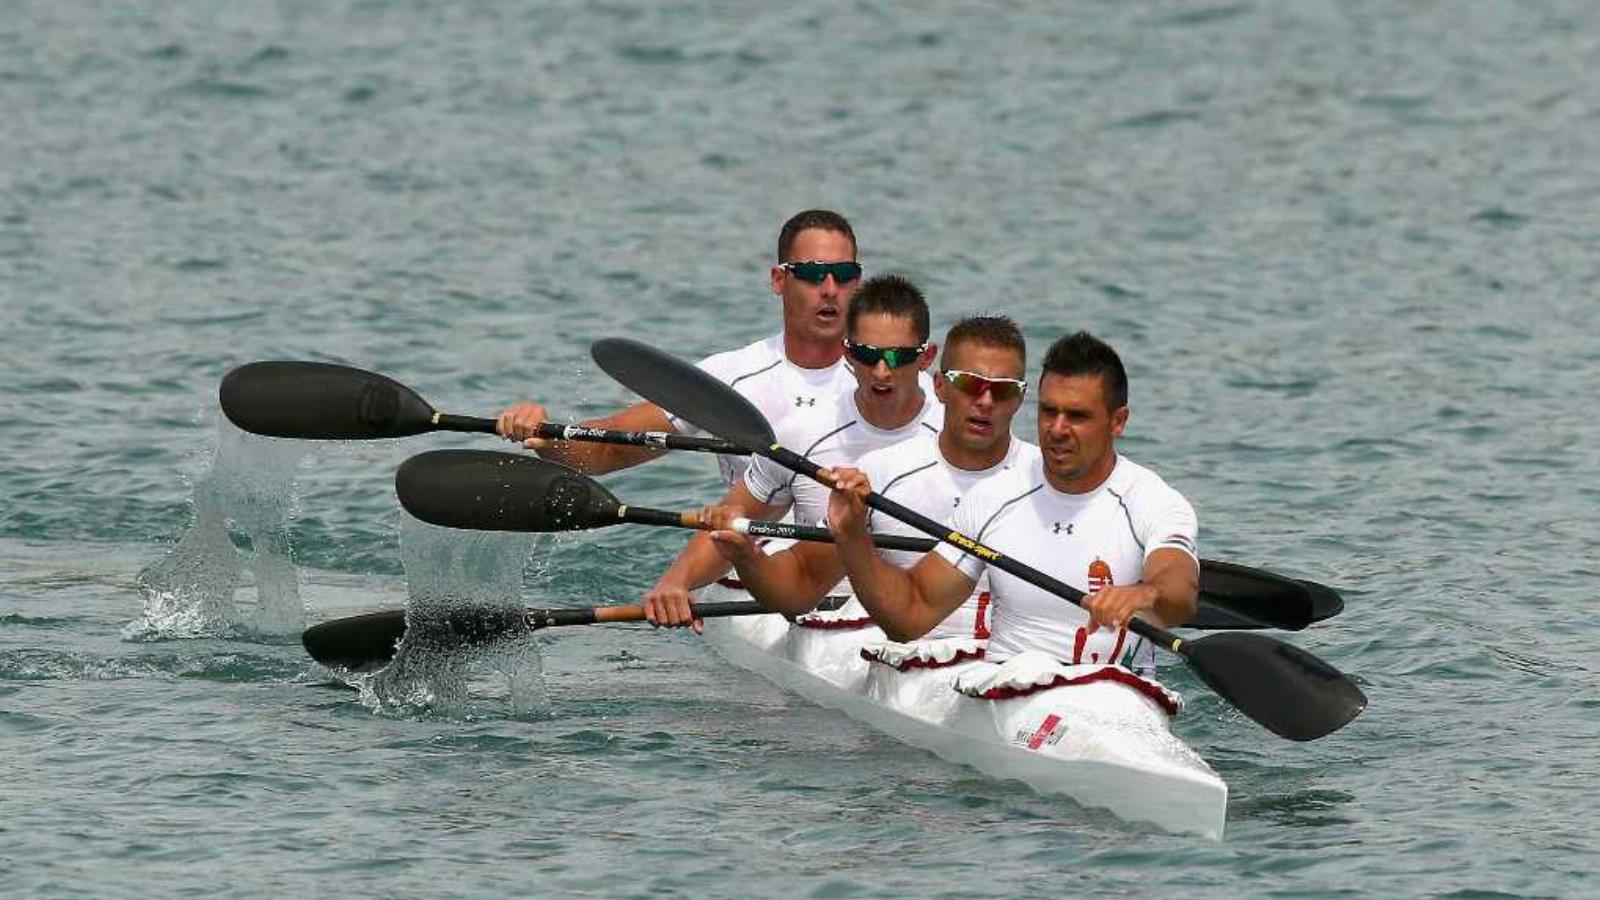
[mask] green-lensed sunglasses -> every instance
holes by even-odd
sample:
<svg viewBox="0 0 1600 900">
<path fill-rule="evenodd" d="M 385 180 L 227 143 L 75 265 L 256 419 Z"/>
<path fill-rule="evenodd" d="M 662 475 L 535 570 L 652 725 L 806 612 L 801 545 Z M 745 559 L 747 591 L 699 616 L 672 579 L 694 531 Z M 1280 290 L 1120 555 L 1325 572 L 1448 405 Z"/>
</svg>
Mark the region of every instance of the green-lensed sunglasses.
<svg viewBox="0 0 1600 900">
<path fill-rule="evenodd" d="M 927 343 L 918 346 L 878 347 L 873 345 L 854 342 L 846 338 L 844 342 L 847 352 L 853 360 L 869 368 L 876 366 L 880 360 L 884 361 L 891 370 L 914 364 L 927 348 Z"/>
<path fill-rule="evenodd" d="M 821 285 L 830 274 L 837 284 L 851 283 L 862 275 L 862 266 L 854 261 L 827 262 L 812 260 L 780 263 L 779 268 L 806 282 Z"/>
</svg>

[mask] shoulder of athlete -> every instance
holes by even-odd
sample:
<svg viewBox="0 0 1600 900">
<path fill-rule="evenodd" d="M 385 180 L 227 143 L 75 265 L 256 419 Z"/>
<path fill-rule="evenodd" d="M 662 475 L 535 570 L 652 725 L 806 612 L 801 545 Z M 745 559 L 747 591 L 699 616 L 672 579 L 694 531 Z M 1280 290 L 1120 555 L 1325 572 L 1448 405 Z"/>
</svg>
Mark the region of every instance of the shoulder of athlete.
<svg viewBox="0 0 1600 900">
<path fill-rule="evenodd" d="M 974 513 L 981 510 L 986 515 L 1015 500 L 1030 493 L 1037 488 L 1043 476 L 1041 467 L 1020 465 L 998 471 L 980 480 L 969 488 L 963 496 L 960 509 Z"/>
<path fill-rule="evenodd" d="M 1113 489 L 1134 519 L 1145 528 L 1170 527 L 1193 534 L 1198 528 L 1198 517 L 1192 503 L 1181 493 L 1152 470 L 1120 456 L 1117 469 L 1113 474 Z"/>
<path fill-rule="evenodd" d="M 1182 494 L 1154 470 L 1119 454 L 1117 458 L 1117 463 L 1107 483 L 1120 494 L 1126 497 L 1141 495 L 1154 499 L 1169 496 L 1184 499 Z"/>
<path fill-rule="evenodd" d="M 781 335 L 757 340 L 741 347 L 713 354 L 699 361 L 696 366 L 726 382 L 731 382 L 742 377 L 747 377 L 783 360 Z"/>
<path fill-rule="evenodd" d="M 868 474 L 875 489 L 881 489 L 890 479 L 902 473 L 940 460 L 936 435 L 929 433 L 918 433 L 904 440 L 868 451 L 857 460 L 855 467 Z"/>
</svg>

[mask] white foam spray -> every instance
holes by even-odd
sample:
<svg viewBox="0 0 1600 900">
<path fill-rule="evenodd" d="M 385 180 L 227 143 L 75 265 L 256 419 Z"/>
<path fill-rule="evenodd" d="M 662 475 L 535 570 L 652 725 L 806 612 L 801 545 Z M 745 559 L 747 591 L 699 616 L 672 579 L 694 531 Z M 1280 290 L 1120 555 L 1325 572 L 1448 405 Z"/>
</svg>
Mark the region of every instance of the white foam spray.
<svg viewBox="0 0 1600 900">
<path fill-rule="evenodd" d="M 504 639 L 467 646 L 446 625 L 449 614 L 469 609 L 511 614 L 522 611 L 523 574 L 537 538 L 517 533 L 463 531 L 436 527 L 404 515 L 401 530 L 402 558 L 408 577 L 407 630 L 393 661 L 379 672 L 352 678 L 366 706 L 384 714 L 432 714 L 458 718 L 474 715 L 467 684 L 475 671 L 489 670 L 504 677 L 510 707 L 518 715 L 543 716 L 550 710 L 541 657 L 533 636 L 525 632 L 509 633 Z"/>
<path fill-rule="evenodd" d="M 194 518 L 177 543 L 162 558 L 139 573 L 138 582 L 144 601 L 143 615 L 123 628 L 125 640 L 150 640 L 222 636 L 295 634 L 304 627 L 305 612 L 290 543 L 290 523 L 296 511 L 295 471 L 311 449 L 303 442 L 262 438 L 237 429 L 223 417 L 218 417 L 218 441 L 202 472 L 192 477 Z"/>
</svg>

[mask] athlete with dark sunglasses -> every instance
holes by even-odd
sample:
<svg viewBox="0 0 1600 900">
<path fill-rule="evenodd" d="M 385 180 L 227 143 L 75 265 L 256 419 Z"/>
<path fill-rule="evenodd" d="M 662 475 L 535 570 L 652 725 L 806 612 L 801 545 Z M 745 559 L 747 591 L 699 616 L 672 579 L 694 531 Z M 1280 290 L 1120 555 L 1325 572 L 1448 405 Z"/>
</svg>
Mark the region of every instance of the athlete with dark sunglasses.
<svg viewBox="0 0 1600 900">
<path fill-rule="evenodd" d="M 805 260 L 779 263 L 778 268 L 803 281 L 820 286 L 830 277 L 839 285 L 849 284 L 860 278 L 862 271 L 860 264 L 852 260 L 846 261 L 825 262 L 818 260 Z"/>
<path fill-rule="evenodd" d="M 747 346 L 706 358 L 697 364 L 749 399 L 776 428 L 788 416 L 830 404 L 836 396 L 852 392 L 857 385 L 842 357 L 846 314 L 861 277 L 852 227 L 842 216 L 827 210 L 806 210 L 791 218 L 781 229 L 777 246 L 777 260 L 768 273 L 769 289 L 782 300 L 782 331 Z M 520 441 L 540 455 L 596 475 L 625 468 L 656 458 L 662 451 L 621 445 L 552 441 L 533 437 L 538 426 L 550 418 L 549 410 L 538 402 L 522 402 L 502 411 L 496 427 L 504 438 Z M 640 403 L 610 416 L 581 423 L 593 427 L 632 431 L 693 433 L 696 429 L 650 403 Z M 719 457 L 724 479 L 731 485 L 743 471 L 746 457 Z"/>
<path fill-rule="evenodd" d="M 847 318 L 848 340 L 841 340 L 839 348 L 852 347 L 847 363 L 854 375 L 855 390 L 773 425 L 779 441 L 825 466 L 850 466 L 868 452 L 922 435 L 935 436 L 943 420 L 942 408 L 924 387 L 925 371 L 932 363 L 936 349 L 929 341 L 929 312 L 920 291 L 905 278 L 888 275 L 865 280 L 854 296 Z M 792 510 L 796 522 L 810 526 L 823 518 L 829 489 L 758 456 L 719 504 L 749 518 L 775 519 Z M 659 626 L 698 625 L 690 615 L 689 592 L 711 582 L 728 571 L 730 566 L 704 533 L 691 537 L 682 553 L 645 598 L 646 618 Z"/>
</svg>

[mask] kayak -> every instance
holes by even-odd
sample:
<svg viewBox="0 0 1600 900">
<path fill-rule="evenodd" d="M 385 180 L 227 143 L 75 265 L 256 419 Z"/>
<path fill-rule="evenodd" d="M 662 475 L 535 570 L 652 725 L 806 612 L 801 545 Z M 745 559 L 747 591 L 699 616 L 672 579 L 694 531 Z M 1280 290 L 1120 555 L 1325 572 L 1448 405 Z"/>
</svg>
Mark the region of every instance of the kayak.
<svg viewBox="0 0 1600 900">
<path fill-rule="evenodd" d="M 1150 823 L 1169 831 L 1221 839 L 1226 818 L 1227 786 L 1208 764 L 1170 731 L 1170 718 L 1181 709 L 1182 699 L 1158 683 L 1115 665 L 1067 665 L 1040 653 L 1024 653 L 998 665 L 983 659 L 983 640 L 948 639 L 907 644 L 889 641 L 854 600 L 834 612 L 813 614 L 790 621 L 777 614 L 706 620 L 704 636 L 712 648 L 730 662 L 823 706 L 836 709 L 896 739 L 994 777 L 1019 780 L 1042 793 L 1066 796 L 1086 807 L 1108 810 L 1125 821 Z M 735 583 L 718 583 L 698 592 L 702 601 L 750 599 Z"/>
</svg>

